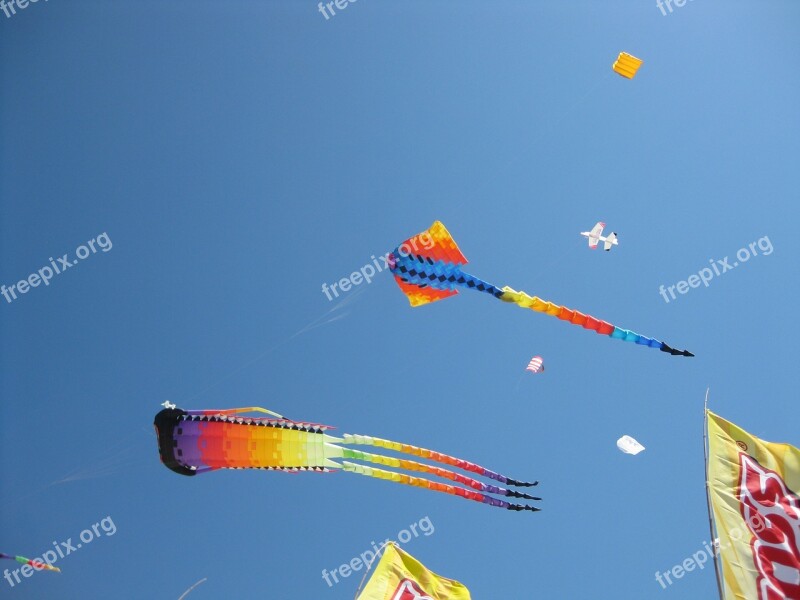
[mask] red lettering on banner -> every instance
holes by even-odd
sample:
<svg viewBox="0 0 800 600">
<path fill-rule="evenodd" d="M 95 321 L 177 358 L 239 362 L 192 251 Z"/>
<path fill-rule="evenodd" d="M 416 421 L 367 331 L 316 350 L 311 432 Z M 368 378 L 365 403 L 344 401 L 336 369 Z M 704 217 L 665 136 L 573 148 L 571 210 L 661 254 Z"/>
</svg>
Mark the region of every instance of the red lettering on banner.
<svg viewBox="0 0 800 600">
<path fill-rule="evenodd" d="M 404 578 L 398 586 L 390 600 L 435 600 L 431 596 L 427 595 L 419 586 L 416 582 Z"/>
<path fill-rule="evenodd" d="M 740 475 L 738 484 L 737 497 L 740 501 L 740 511 L 752 535 L 750 543 L 754 565 L 758 573 L 758 600 L 784 600 L 790 598 L 800 599 L 800 497 L 788 487 L 779 474 L 763 467 L 754 458 L 740 451 L 739 456 Z"/>
</svg>

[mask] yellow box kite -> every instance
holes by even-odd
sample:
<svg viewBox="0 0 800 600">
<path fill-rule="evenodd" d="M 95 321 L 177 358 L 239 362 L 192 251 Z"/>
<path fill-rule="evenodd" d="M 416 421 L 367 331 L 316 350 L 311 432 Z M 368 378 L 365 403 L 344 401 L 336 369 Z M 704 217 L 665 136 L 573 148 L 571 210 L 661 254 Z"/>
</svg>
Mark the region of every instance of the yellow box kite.
<svg viewBox="0 0 800 600">
<path fill-rule="evenodd" d="M 434 573 L 393 543 L 385 545 L 383 556 L 367 585 L 356 600 L 470 600 L 470 594 L 467 588 L 457 581 L 444 578 Z"/>
<path fill-rule="evenodd" d="M 800 462 L 800 450 L 790 445 L 763 441 L 707 410 L 709 460 L 707 470 L 710 503 L 719 544 L 718 552 L 721 574 L 720 589 L 723 600 L 767 600 L 800 599 Z"/>
<path fill-rule="evenodd" d="M 616 60 L 613 64 L 613 70 L 620 75 L 629 79 L 633 78 L 644 61 L 625 52 L 621 52 Z"/>
</svg>

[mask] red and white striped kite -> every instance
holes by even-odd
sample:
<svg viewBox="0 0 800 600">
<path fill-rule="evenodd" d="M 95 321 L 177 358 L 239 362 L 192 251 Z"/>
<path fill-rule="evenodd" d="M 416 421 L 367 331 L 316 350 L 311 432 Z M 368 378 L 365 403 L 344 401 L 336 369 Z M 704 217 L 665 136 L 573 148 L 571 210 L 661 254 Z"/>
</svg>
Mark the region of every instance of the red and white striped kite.
<svg viewBox="0 0 800 600">
<path fill-rule="evenodd" d="M 543 360 L 541 356 L 534 356 L 530 361 L 526 369 L 533 373 L 537 373 L 540 371 L 544 371 Z"/>
</svg>

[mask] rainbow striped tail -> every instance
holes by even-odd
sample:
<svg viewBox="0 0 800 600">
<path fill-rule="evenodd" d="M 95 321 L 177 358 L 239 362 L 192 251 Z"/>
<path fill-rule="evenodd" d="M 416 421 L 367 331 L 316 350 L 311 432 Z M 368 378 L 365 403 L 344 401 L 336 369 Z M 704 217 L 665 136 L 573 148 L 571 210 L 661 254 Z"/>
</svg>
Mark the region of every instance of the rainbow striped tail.
<svg viewBox="0 0 800 600">
<path fill-rule="evenodd" d="M 526 504 L 515 504 L 489 495 L 540 501 L 540 497 L 494 485 L 481 482 L 471 477 L 439 467 L 406 459 L 374 454 L 349 448 L 343 448 L 343 459 L 357 460 L 416 472 L 429 474 L 462 484 L 471 489 L 446 484 L 411 475 L 350 462 L 346 460 L 342 461 L 343 469 L 350 472 L 458 496 L 475 501 L 509 510 L 539 512 L 540 508 Z M 343 439 L 345 445 L 366 445 L 421 457 L 431 461 L 449 465 L 511 486 L 528 487 L 538 485 L 538 482 L 517 481 L 473 463 L 434 451 L 419 447 L 368 436 L 344 434 Z"/>
</svg>

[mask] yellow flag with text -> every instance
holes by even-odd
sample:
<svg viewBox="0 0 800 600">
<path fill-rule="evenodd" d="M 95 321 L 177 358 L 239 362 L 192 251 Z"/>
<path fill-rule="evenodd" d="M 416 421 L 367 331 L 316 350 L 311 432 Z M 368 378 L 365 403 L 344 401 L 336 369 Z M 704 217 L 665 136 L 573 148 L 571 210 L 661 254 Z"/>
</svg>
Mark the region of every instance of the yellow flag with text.
<svg viewBox="0 0 800 600">
<path fill-rule="evenodd" d="M 459 582 L 439 576 L 431 571 L 411 556 L 392 543 L 385 546 L 383 555 L 367 585 L 357 600 L 470 600 L 469 590 Z"/>
<path fill-rule="evenodd" d="M 708 411 L 708 434 L 709 456 L 708 473 L 710 500 L 719 542 L 719 555 L 723 600 L 773 600 L 800 599 L 800 469 L 800 449 L 787 444 L 766 442 L 746 432 L 737 426 Z"/>
</svg>

